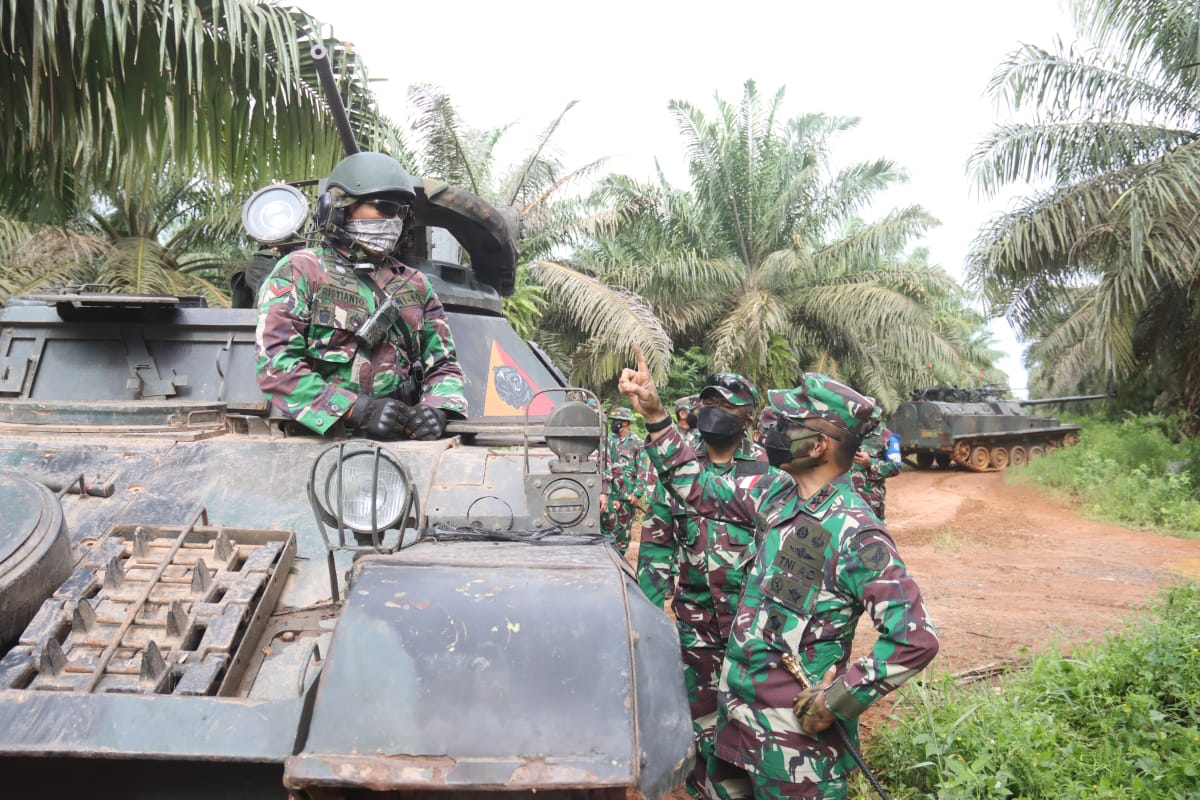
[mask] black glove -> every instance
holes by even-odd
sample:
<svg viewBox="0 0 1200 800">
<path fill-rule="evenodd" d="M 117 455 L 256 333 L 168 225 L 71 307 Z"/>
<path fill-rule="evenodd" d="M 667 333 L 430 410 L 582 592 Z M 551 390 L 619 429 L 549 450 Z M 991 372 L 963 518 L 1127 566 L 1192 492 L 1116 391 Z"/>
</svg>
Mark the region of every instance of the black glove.
<svg viewBox="0 0 1200 800">
<path fill-rule="evenodd" d="M 353 405 L 349 417 L 350 424 L 371 438 L 382 439 L 394 438 L 398 419 L 404 407 L 399 401 L 391 398 L 377 398 L 361 396 Z"/>
<path fill-rule="evenodd" d="M 423 404 L 410 407 L 411 416 L 403 431 L 410 439 L 421 440 L 433 440 L 442 436 L 446 426 L 446 413 L 440 409 L 433 408 Z"/>
</svg>

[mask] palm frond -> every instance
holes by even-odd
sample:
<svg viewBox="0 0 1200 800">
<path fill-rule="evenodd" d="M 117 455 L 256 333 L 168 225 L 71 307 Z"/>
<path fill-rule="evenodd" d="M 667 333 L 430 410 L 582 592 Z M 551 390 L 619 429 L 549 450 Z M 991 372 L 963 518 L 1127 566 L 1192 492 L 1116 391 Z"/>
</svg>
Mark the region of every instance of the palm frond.
<svg viewBox="0 0 1200 800">
<path fill-rule="evenodd" d="M 671 340 L 647 303 L 639 296 L 618 287 L 609 286 L 561 263 L 540 260 L 528 264 L 532 276 L 555 298 L 555 312 L 568 318 L 595 343 L 606 345 L 626 360 L 626 366 L 633 361 L 632 342 L 641 346 L 653 375 L 658 379 L 665 379 L 672 347 Z"/>
<path fill-rule="evenodd" d="M 0 4 L 0 113 L 10 134 L 0 141 L 0 157 L 7 167 L 0 182 L 0 204 L 29 218 L 62 219 L 74 212 L 92 183 L 125 188 L 143 184 L 170 158 L 186 171 L 229 180 L 238 191 L 280 175 L 310 175 L 315 164 L 332 164 L 341 150 L 306 48 L 322 42 L 338 66 L 351 116 L 365 126 L 377 115 L 360 62 L 337 40 L 321 41 L 317 22 L 302 12 L 246 0 L 168 4 L 149 0 L 31 0 Z M 43 189 L 35 196 L 27 190 L 31 185 Z"/>
</svg>

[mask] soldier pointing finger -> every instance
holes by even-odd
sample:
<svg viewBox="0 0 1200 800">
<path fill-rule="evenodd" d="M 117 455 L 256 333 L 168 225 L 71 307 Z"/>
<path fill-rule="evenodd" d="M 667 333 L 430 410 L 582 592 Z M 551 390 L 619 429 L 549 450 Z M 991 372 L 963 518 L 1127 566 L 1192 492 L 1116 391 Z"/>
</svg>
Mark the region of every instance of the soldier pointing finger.
<svg viewBox="0 0 1200 800">
<path fill-rule="evenodd" d="M 795 389 L 768 392 L 769 427 L 759 432 L 772 462 L 795 478 L 795 492 L 766 497 L 738 494 L 730 481 L 723 514 L 751 514 L 762 533 L 746 554 L 751 559 L 731 630 L 720 680 L 715 762 L 710 763 L 709 790 L 720 798 L 844 798 L 854 761 L 851 750 L 860 714 L 872 703 L 921 671 L 937 653 L 938 641 L 920 593 L 884 525 L 855 491 L 846 473 L 870 420 L 873 404 L 850 388 L 821 374 L 807 373 Z M 700 513 L 705 513 L 704 495 L 721 476 L 706 475 L 702 483 L 695 455 L 669 424 L 650 434 L 647 451 L 663 482 Z M 650 421 L 666 418 L 642 357 L 637 368 L 622 372 L 620 388 Z M 850 658 L 857 620 L 867 612 L 880 635 L 869 654 L 852 662 Z M 846 741 L 835 734 L 834 727 L 848 728 Z"/>
</svg>

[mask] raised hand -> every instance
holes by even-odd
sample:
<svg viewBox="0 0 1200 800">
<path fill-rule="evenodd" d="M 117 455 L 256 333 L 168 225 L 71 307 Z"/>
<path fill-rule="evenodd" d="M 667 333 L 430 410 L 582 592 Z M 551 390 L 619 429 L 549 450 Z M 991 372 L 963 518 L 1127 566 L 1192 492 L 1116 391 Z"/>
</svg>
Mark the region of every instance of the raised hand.
<svg viewBox="0 0 1200 800">
<path fill-rule="evenodd" d="M 620 374 L 618 386 L 619 390 L 628 397 L 634 410 L 642 416 L 648 424 L 668 418 L 657 391 L 643 352 L 638 344 L 634 342 L 633 346 L 637 359 L 637 369 L 624 368 Z"/>
</svg>

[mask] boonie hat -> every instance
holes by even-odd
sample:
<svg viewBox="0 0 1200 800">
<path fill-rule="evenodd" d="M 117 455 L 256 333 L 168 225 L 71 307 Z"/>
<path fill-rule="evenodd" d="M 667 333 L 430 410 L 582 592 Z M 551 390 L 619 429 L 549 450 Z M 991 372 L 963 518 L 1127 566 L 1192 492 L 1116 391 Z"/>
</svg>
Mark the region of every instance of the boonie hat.
<svg viewBox="0 0 1200 800">
<path fill-rule="evenodd" d="M 811 372 L 803 375 L 799 385 L 789 390 L 773 390 L 768 393 L 769 406 L 781 417 L 794 420 L 823 419 L 846 431 L 862 436 L 872 428 L 872 413 L 876 407 L 871 401 L 848 386 L 825 375 Z"/>
<path fill-rule="evenodd" d="M 632 413 L 630 409 L 622 407 L 617 407 L 610 410 L 607 415 L 610 420 L 632 421 Z"/>
<path fill-rule="evenodd" d="M 700 399 L 713 394 L 718 394 L 731 404 L 741 406 L 758 406 L 758 391 L 754 383 L 739 374 L 730 372 L 710 374 L 706 379 L 704 387 L 699 394 Z"/>
</svg>

